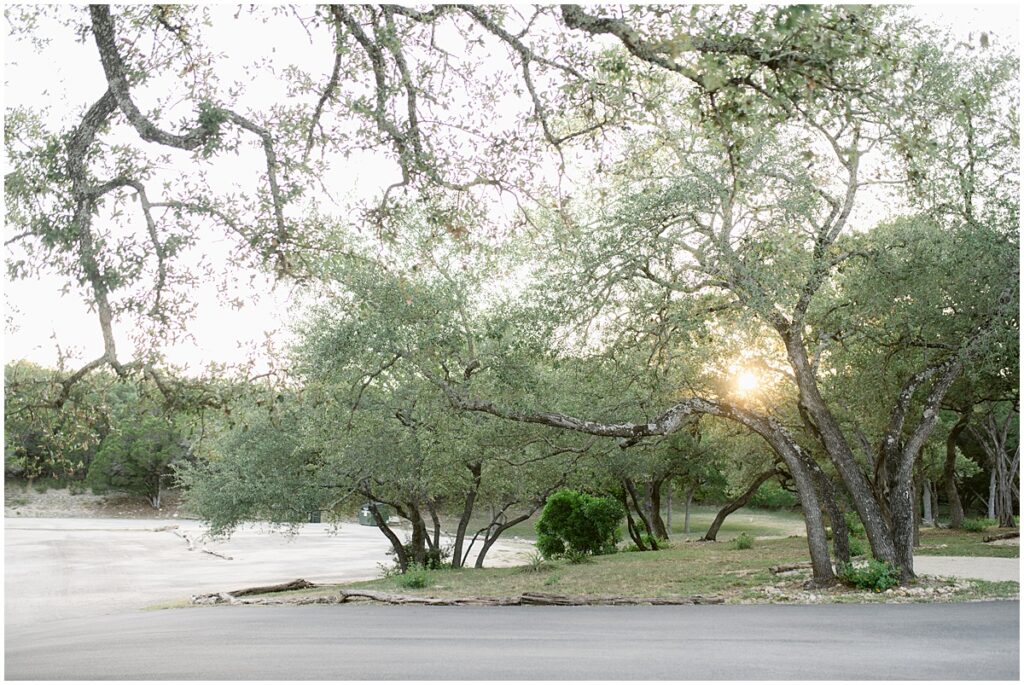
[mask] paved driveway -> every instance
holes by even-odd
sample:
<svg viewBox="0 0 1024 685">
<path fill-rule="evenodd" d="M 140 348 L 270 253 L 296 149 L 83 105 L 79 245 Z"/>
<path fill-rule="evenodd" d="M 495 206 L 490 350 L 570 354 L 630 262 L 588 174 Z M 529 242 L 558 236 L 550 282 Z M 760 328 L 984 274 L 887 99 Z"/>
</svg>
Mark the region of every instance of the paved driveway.
<svg viewBox="0 0 1024 685">
<path fill-rule="evenodd" d="M 968 579 L 977 579 L 991 581 L 1011 581 L 1020 582 L 1020 558 L 980 557 L 942 556 L 915 556 L 914 563 L 914 569 L 917 574 Z"/>
<path fill-rule="evenodd" d="M 158 520 L 9 518 L 5 520 L 5 624 L 8 629 L 62 619 L 110 614 L 189 597 L 192 593 L 221 591 L 304 578 L 317 584 L 374 578 L 379 574 L 378 563 L 388 563 L 389 543 L 376 528 L 345 523 L 336 529 L 327 524 L 306 524 L 298 535 L 286 536 L 258 526 L 244 528 L 224 542 L 196 542 L 192 551 L 180 534 L 198 540 L 203 530 L 199 522 Z M 488 565 L 520 563 L 531 547 L 511 541 L 497 544 L 488 554 Z"/>
</svg>

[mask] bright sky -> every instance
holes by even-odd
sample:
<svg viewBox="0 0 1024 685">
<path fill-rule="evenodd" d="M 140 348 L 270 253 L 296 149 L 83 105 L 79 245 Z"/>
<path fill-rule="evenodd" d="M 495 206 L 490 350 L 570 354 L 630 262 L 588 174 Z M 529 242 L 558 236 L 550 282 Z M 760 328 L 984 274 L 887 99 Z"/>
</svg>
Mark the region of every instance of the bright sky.
<svg viewBox="0 0 1024 685">
<path fill-rule="evenodd" d="M 250 273 L 239 274 L 233 295 L 243 295 L 248 304 L 240 309 L 227 305 L 216 284 L 209 281 L 192 293 L 198 309 L 190 327 L 191 339 L 166 350 L 168 361 L 198 372 L 209 362 L 237 363 L 261 349 L 269 338 L 279 348 L 286 344 L 289 313 L 294 303 L 293 293 L 284 286 L 273 287 L 266 277 L 250 283 Z M 103 349 L 95 314 L 88 311 L 79 292 L 61 293 L 64 281 L 59 275 L 12 282 L 4 277 L 5 312 L 4 361 L 23 358 L 50 366 L 57 362 L 57 340 L 64 353 L 73 355 L 72 364 L 97 357 Z M 75 119 L 106 88 L 93 42 L 76 43 L 65 29 L 48 33 L 54 42 L 38 55 L 26 43 L 8 40 L 5 45 L 4 97 L 7 107 L 18 105 L 47 108 L 52 122 Z M 275 44 L 274 64 L 307 64 L 315 74 L 323 69 L 322 45 L 310 46 L 308 39 L 295 20 L 283 18 L 274 25 L 254 25 L 246 35 L 217 38 L 221 49 L 236 65 L 258 58 L 267 44 Z M 961 41 L 987 31 L 995 44 L 1019 45 L 1020 8 L 1015 4 L 960 4 L 916 5 L 912 11 L 931 23 L 946 27 Z M 387 167 L 370 157 L 348 166 L 359 170 L 332 180 L 341 196 L 372 192 L 389 175 Z M 252 160 L 242 157 L 218 167 L 225 178 L 237 179 L 251 176 Z M 118 331 L 120 357 L 130 359 L 129 331 Z M 203 247 L 214 253 L 226 247 L 213 243 Z M 214 10 L 235 13 L 235 6 Z M 273 92 L 261 95 L 273 100 Z M 221 78 L 227 84 L 234 76 Z"/>
</svg>

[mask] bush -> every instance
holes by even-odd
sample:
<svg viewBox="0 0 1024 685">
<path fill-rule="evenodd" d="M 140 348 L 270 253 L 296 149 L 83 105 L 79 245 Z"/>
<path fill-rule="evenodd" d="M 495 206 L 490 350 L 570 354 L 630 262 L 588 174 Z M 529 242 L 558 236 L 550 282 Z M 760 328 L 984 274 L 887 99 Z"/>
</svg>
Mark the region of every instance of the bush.
<svg viewBox="0 0 1024 685">
<path fill-rule="evenodd" d="M 856 512 L 845 512 L 844 517 L 847 528 L 851 537 L 864 539 L 866 535 L 865 529 L 863 524 Z"/>
<path fill-rule="evenodd" d="M 159 416 L 142 412 L 121 419 L 112 432 L 105 437 L 96 456 L 90 465 L 86 482 L 97 494 L 112 490 L 145 497 L 156 510 L 160 508 L 164 480 L 172 474 L 172 465 L 188 456 L 187 444 L 172 424 Z"/>
<path fill-rule="evenodd" d="M 745 532 L 741 532 L 733 541 L 735 549 L 740 550 L 750 549 L 752 547 L 754 540 L 752 536 Z"/>
<path fill-rule="evenodd" d="M 863 556 L 866 552 L 865 545 L 861 540 L 851 537 L 848 542 L 850 556 Z"/>
<path fill-rule="evenodd" d="M 899 586 L 900 578 L 898 570 L 890 564 L 871 559 L 865 566 L 856 567 L 851 564 L 844 564 L 840 570 L 840 578 L 845 584 L 860 589 L 881 592 L 892 587 Z"/>
<path fill-rule="evenodd" d="M 776 509 L 791 508 L 796 506 L 798 502 L 796 495 L 789 491 L 784 489 L 777 483 L 773 481 L 769 481 L 764 483 L 755 493 L 749 501 L 750 506 L 766 509 Z"/>
<path fill-rule="evenodd" d="M 617 539 L 618 524 L 626 513 L 621 504 L 611 498 L 597 497 L 570 490 L 562 490 L 550 496 L 536 525 L 538 536 L 536 547 L 545 558 L 571 554 L 578 555 L 598 554 L 613 550 Z"/>
<path fill-rule="evenodd" d="M 997 521 L 985 518 L 977 518 L 973 519 L 966 519 L 963 523 L 963 528 L 970 532 L 983 532 L 988 528 L 996 525 Z"/>
<path fill-rule="evenodd" d="M 409 565 L 405 573 L 397 576 L 396 581 L 400 587 L 408 589 L 421 589 L 427 587 L 431 580 L 431 576 L 427 568 L 419 564 L 414 563 Z"/>
</svg>

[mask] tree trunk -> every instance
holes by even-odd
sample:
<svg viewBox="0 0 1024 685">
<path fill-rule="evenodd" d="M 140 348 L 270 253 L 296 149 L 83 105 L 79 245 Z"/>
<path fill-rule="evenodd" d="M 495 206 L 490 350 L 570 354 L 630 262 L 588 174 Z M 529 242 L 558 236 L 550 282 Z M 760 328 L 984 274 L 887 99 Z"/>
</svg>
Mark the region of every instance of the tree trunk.
<svg viewBox="0 0 1024 685">
<path fill-rule="evenodd" d="M 649 510 L 650 521 L 653 527 L 653 534 L 660 540 L 668 540 L 669 536 L 665 523 L 661 515 L 661 489 L 664 479 L 652 479 L 647 484 L 646 488 L 647 492 L 646 501 L 650 503 Z"/>
<path fill-rule="evenodd" d="M 690 509 L 696 488 L 691 486 L 687 491 L 684 509 L 684 534 L 690 534 Z"/>
<path fill-rule="evenodd" d="M 956 443 L 961 433 L 967 428 L 970 417 L 970 410 L 961 414 L 960 418 L 950 431 L 946 441 L 946 458 L 943 471 L 943 477 L 950 514 L 949 528 L 954 529 L 963 529 L 964 512 L 957 488 L 955 477 L 955 465 L 957 450 Z"/>
<path fill-rule="evenodd" d="M 672 496 L 673 493 L 672 482 L 670 479 L 667 483 L 666 501 L 667 500 L 665 523 L 668 533 L 671 533 L 672 525 L 672 509 L 673 505 Z"/>
<path fill-rule="evenodd" d="M 778 471 L 772 469 L 757 476 L 753 483 L 738 497 L 724 506 L 718 513 L 705 535 L 700 539 L 704 541 L 715 541 L 720 528 L 727 516 L 744 506 L 762 485 L 766 481 L 772 477 L 778 475 Z"/>
<path fill-rule="evenodd" d="M 643 524 L 647 534 L 647 540 L 652 550 L 658 550 L 658 544 L 651 524 L 644 512 L 634 485 L 630 479 L 624 477 L 623 483 L 633 502 L 637 515 Z"/>
<path fill-rule="evenodd" d="M 930 479 L 926 478 L 923 481 L 922 505 L 923 509 L 923 524 L 934 527 L 935 523 L 932 505 L 933 501 L 933 491 Z"/>
<path fill-rule="evenodd" d="M 1010 472 L 1006 451 L 1001 449 L 997 459 L 998 466 L 997 473 L 997 519 L 1001 528 L 1010 528 L 1015 527 L 1013 501 L 1010 483 L 1013 476 Z"/>
<path fill-rule="evenodd" d="M 389 526 L 386 521 L 380 513 L 375 502 L 370 498 L 370 510 L 374 518 L 376 525 L 387 538 L 392 545 L 400 571 L 403 573 L 408 569 L 409 559 L 402 542 Z"/>
<path fill-rule="evenodd" d="M 428 536 L 426 526 L 418 507 L 415 503 L 408 503 L 409 520 L 412 525 L 411 548 L 412 546 L 412 561 L 421 565 L 426 565 L 427 557 L 427 552 L 426 548 Z"/>
<path fill-rule="evenodd" d="M 794 326 L 780 330 L 797 383 L 800 397 L 799 401 L 813 418 L 820 441 L 851 497 L 854 506 L 863 523 L 875 559 L 893 563 L 897 562 L 896 549 L 881 509 L 867 479 L 862 472 L 837 421 L 821 396 L 816 381 L 814 371 L 807 357 L 800 328 Z"/>
<path fill-rule="evenodd" d="M 484 560 L 488 552 L 493 545 L 505 531 L 513 526 L 526 520 L 537 510 L 535 509 L 529 512 L 509 520 L 502 524 L 497 526 L 493 526 L 489 529 L 475 563 L 475 568 L 483 568 Z"/>
<path fill-rule="evenodd" d="M 913 547 L 917 547 L 920 546 L 920 528 L 922 524 L 922 519 L 921 508 L 917 503 L 922 499 L 922 488 L 917 480 L 915 480 L 914 485 L 915 498 L 914 513 Z"/>
<path fill-rule="evenodd" d="M 838 495 L 831 480 L 814 460 L 808 455 L 804 461 L 814 481 L 817 493 L 831 524 L 833 535 L 833 551 L 838 562 L 849 563 L 851 559 L 849 544 L 849 533 L 844 513 L 839 504 Z"/>
<path fill-rule="evenodd" d="M 472 476 L 471 487 L 465 494 L 464 507 L 457 528 L 454 543 L 451 563 L 453 568 L 461 568 L 463 563 L 463 548 L 465 536 L 473 512 L 481 481 L 481 462 L 476 462 L 466 466 Z"/>
<path fill-rule="evenodd" d="M 435 552 L 439 552 L 440 548 L 441 526 L 440 520 L 433 501 L 428 501 L 427 506 L 433 527 L 432 537 L 428 538 L 428 545 L 431 551 Z"/>
<path fill-rule="evenodd" d="M 987 504 L 987 518 L 992 519 L 996 519 L 996 499 L 997 477 L 995 466 L 993 465 L 990 472 L 990 480 Z"/>
<path fill-rule="evenodd" d="M 640 535 L 632 515 L 631 510 L 625 488 L 620 491 L 619 501 L 623 506 L 626 513 L 627 527 L 628 534 L 640 551 L 647 551 L 647 547 Z"/>
</svg>

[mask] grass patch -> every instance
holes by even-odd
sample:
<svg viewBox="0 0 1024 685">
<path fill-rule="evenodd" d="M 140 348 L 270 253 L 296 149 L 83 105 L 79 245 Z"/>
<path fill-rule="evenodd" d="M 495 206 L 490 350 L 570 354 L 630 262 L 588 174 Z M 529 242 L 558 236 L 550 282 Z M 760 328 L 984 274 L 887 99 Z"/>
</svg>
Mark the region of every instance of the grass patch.
<svg viewBox="0 0 1024 685">
<path fill-rule="evenodd" d="M 522 567 L 483 569 L 447 569 L 432 572 L 436 587 L 421 590 L 400 587 L 397 578 L 384 578 L 352 584 L 348 586 L 387 592 L 444 597 L 471 596 L 507 596 L 530 592 L 552 592 L 571 595 L 661 596 L 730 593 L 740 588 L 761 586 L 774 578 L 767 567 L 782 563 L 797 563 L 807 560 L 806 542 L 799 538 L 759 542 L 753 549 L 736 550 L 724 543 L 683 543 L 655 552 L 626 552 L 589 557 L 591 563 L 572 564 L 565 560 L 549 561 L 551 573 L 524 572 Z"/>
<path fill-rule="evenodd" d="M 891 593 L 855 590 L 840 585 L 824 590 L 804 590 L 803 583 L 811 577 L 807 569 L 783 576 L 770 573 L 769 566 L 807 561 L 806 542 L 798 537 L 759 541 L 752 549 L 736 550 L 728 543 L 681 543 L 672 548 L 651 552 L 625 552 L 591 557 L 591 563 L 574 565 L 565 560 L 548 561 L 548 572 L 524 572 L 524 567 L 484 569 L 444 569 L 430 572 L 432 585 L 420 589 L 403 587 L 402 575 L 348 584 L 339 587 L 366 589 L 398 594 L 438 597 L 506 597 L 531 592 L 543 592 L 570 595 L 612 595 L 642 597 L 705 595 L 723 596 L 729 603 L 764 602 L 832 603 L 964 601 L 999 598 L 1018 598 L 1018 582 L 962 581 L 957 589 L 925 596 L 915 593 L 914 588 L 949 586 L 948 581 L 924 580 L 912 585 L 909 594 L 896 587 Z M 339 586 L 325 586 L 265 596 L 279 598 L 328 596 L 337 593 Z"/>
<path fill-rule="evenodd" d="M 783 510 L 765 510 L 745 507 L 738 510 L 726 518 L 718 534 L 719 540 L 729 540 L 744 532 L 753 537 L 778 536 L 785 537 L 794 534 L 804 534 L 805 529 L 802 515 L 798 512 Z M 674 509 L 672 517 L 671 532 L 672 538 L 695 539 L 703 536 L 717 514 L 720 507 L 701 505 L 690 507 L 690 534 L 683 534 L 684 515 L 682 510 Z"/>
<path fill-rule="evenodd" d="M 914 550 L 915 555 L 926 556 L 968 556 L 1014 558 L 1020 558 L 1020 547 L 1013 545 L 996 545 L 983 542 L 983 538 L 989 533 L 960 530 L 921 528 L 921 545 Z"/>
</svg>

